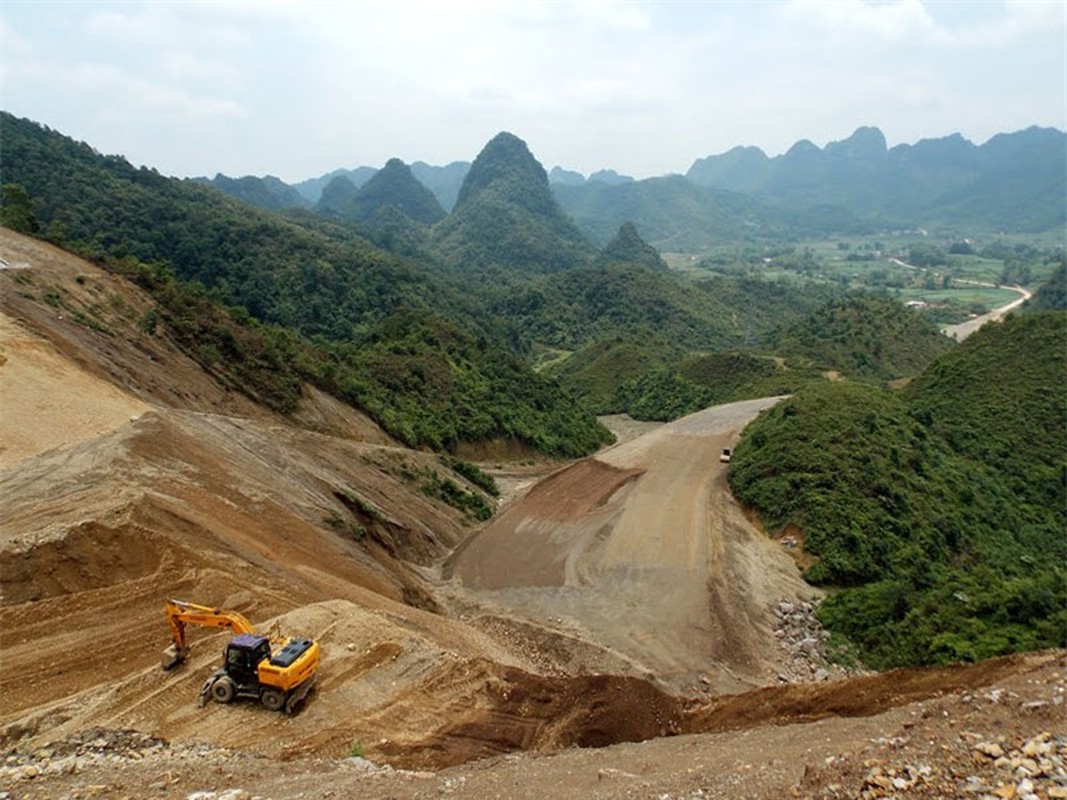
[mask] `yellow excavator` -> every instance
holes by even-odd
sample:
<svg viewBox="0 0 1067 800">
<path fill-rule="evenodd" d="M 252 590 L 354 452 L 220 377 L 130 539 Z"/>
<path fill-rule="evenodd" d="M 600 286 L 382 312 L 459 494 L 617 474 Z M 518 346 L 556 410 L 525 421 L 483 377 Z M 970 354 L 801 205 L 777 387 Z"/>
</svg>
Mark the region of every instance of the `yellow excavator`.
<svg viewBox="0 0 1067 800">
<path fill-rule="evenodd" d="M 317 671 L 321 658 L 321 646 L 316 642 L 307 638 L 275 639 L 256 634 L 250 622 L 238 612 L 218 609 L 172 599 L 165 601 L 165 610 L 172 637 L 172 644 L 163 651 L 162 668 L 166 671 L 173 670 L 186 660 L 189 650 L 186 627 L 192 625 L 230 629 L 235 635 L 225 647 L 222 666 L 206 680 L 201 690 L 199 701 L 202 707 L 209 697 L 220 703 L 228 703 L 239 697 L 258 699 L 267 709 L 294 713 L 315 684 Z"/>
</svg>

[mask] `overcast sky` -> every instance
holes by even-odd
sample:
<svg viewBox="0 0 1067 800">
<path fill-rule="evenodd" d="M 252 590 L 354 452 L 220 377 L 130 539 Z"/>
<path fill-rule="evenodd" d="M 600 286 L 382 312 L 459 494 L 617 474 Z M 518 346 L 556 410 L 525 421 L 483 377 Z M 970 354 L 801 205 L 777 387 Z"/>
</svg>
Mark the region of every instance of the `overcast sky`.
<svg viewBox="0 0 1067 800">
<path fill-rule="evenodd" d="M 380 166 L 391 156 L 437 164 L 473 159 L 492 135 L 505 129 L 523 138 L 547 170 L 557 164 L 586 174 L 605 167 L 639 177 L 686 171 L 694 160 L 745 143 L 777 155 L 802 137 L 821 145 L 847 137 L 858 125 L 878 125 L 891 145 L 959 132 L 979 145 L 993 135 L 1036 125 L 1065 128 L 1067 0 L 960 2 L 925 0 L 776 0 L 772 2 L 551 2 L 436 0 L 432 2 L 64 2 L 0 0 L 0 107 L 139 164 L 176 176 L 272 174 L 292 183 L 341 167 Z"/>
</svg>

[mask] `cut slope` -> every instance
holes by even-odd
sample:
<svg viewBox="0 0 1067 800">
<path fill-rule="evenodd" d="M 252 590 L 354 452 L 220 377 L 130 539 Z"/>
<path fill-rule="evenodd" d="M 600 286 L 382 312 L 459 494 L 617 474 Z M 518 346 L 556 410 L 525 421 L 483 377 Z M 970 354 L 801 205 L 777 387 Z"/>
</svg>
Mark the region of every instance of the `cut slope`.
<svg viewBox="0 0 1067 800">
<path fill-rule="evenodd" d="M 0 468 L 4 468 L 44 450 L 95 438 L 123 424 L 148 408 L 143 402 L 73 364 L 62 356 L 47 340 L 34 335 L 13 319 L 0 312 Z"/>
</svg>

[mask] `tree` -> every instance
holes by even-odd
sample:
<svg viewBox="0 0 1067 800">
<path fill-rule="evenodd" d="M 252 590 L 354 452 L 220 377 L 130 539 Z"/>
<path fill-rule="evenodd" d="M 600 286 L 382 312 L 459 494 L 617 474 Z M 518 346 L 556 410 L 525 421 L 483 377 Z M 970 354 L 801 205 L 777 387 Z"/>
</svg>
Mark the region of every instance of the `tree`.
<svg viewBox="0 0 1067 800">
<path fill-rule="evenodd" d="M 18 232 L 29 234 L 37 232 L 39 228 L 33 201 L 25 187 L 17 183 L 6 183 L 0 189 L 0 224 Z"/>
</svg>

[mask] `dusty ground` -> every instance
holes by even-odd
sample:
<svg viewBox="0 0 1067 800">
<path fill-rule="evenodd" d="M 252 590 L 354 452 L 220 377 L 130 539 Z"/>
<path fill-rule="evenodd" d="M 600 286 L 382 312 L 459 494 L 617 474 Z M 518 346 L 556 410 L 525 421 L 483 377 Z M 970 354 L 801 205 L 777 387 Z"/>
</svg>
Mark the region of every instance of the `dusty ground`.
<svg viewBox="0 0 1067 800">
<path fill-rule="evenodd" d="M 498 516 L 484 529 L 420 491 L 428 471 L 445 469 L 435 455 L 400 449 L 366 418 L 309 390 L 296 419 L 283 420 L 219 386 L 173 345 L 163 324 L 150 335 L 137 323 L 153 304 L 135 288 L 55 249 L 0 229 L 0 258 L 21 268 L 0 270 L 0 745 L 0 797 L 185 797 L 244 789 L 266 797 L 427 796 L 779 797 L 788 793 L 860 797 L 872 758 L 915 773 L 950 797 L 961 786 L 946 765 L 956 756 L 978 775 L 1000 780 L 1004 765 L 974 761 L 974 743 L 1023 748 L 1043 732 L 1063 735 L 1063 654 L 992 662 L 972 668 L 788 685 L 798 675 L 831 677 L 828 669 L 798 670 L 782 622 L 813 595 L 785 554 L 750 526 L 729 495 L 718 456 L 761 404 L 738 404 L 645 431 L 631 426 L 615 448 L 575 464 L 505 463 L 499 472 L 508 489 Z M 167 643 L 161 600 L 168 596 L 238 609 L 260 626 L 315 636 L 324 648 L 319 684 L 300 714 L 288 718 L 249 704 L 195 706 L 197 691 L 216 663 L 225 635 L 198 630 L 190 663 L 175 673 L 159 672 L 158 653 Z M 1053 797 L 1059 778 L 1037 765 L 1038 798 Z M 345 761 L 355 742 L 372 763 Z M 998 685 L 997 703 L 981 700 Z"/>
<path fill-rule="evenodd" d="M 541 625 L 547 620 L 576 640 L 599 643 L 615 661 L 600 666 L 611 671 L 653 676 L 664 687 L 679 693 L 739 691 L 769 682 L 780 670 L 781 652 L 772 633 L 773 607 L 781 598 L 811 599 L 816 593 L 800 579 L 795 563 L 774 543 L 752 528 L 732 499 L 726 481 L 726 465 L 718 460 L 722 448 L 733 445 L 742 427 L 774 399 L 720 406 L 665 425 L 551 474 L 469 539 L 450 558 L 446 572 L 495 613 Z"/>
</svg>

